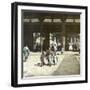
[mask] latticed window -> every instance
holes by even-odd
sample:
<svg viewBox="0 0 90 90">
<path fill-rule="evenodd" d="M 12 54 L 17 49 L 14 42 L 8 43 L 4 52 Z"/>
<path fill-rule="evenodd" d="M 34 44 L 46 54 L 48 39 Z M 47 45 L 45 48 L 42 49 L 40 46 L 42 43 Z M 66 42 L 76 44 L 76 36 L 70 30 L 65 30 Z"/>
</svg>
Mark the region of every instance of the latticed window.
<svg viewBox="0 0 90 90">
<path fill-rule="evenodd" d="M 72 19 L 66 19 L 66 22 L 74 22 L 74 20 Z"/>
<path fill-rule="evenodd" d="M 43 23 L 44 22 L 52 22 L 52 19 L 44 19 Z"/>
<path fill-rule="evenodd" d="M 31 19 L 31 21 L 32 23 L 37 22 L 39 22 L 39 19 L 38 18 L 35 18 Z"/>
<path fill-rule="evenodd" d="M 30 22 L 30 19 L 26 18 L 22 21 L 26 22 Z"/>
<path fill-rule="evenodd" d="M 80 19 L 75 19 L 76 24 L 77 23 L 80 23 Z"/>
<path fill-rule="evenodd" d="M 53 19 L 53 22 L 62 22 L 61 19 Z"/>
</svg>

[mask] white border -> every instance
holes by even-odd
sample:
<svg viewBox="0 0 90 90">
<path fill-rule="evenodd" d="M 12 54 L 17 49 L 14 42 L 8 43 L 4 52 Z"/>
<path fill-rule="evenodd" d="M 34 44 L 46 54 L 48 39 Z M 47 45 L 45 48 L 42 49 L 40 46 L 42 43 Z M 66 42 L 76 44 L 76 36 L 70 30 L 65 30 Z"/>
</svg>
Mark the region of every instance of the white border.
<svg viewBox="0 0 90 90">
<path fill-rule="evenodd" d="M 53 82 L 57 82 L 70 81 L 74 81 L 85 80 L 85 10 L 83 9 L 77 9 L 63 8 L 58 8 L 46 7 L 42 6 L 44 7 L 29 6 L 18 6 L 18 84 L 25 84 L 40 83 Z M 60 77 L 56 76 L 54 76 L 48 77 L 48 75 L 46 79 L 46 77 L 44 78 L 36 77 L 38 78 L 34 77 L 36 78 L 21 79 L 21 11 L 22 9 L 27 10 L 39 10 L 43 11 L 41 10 L 46 11 L 57 11 L 61 12 L 59 11 L 64 12 L 77 12 L 81 13 L 80 18 L 80 45 L 81 43 L 80 48 L 81 48 L 80 59 L 80 75 L 79 75 L 71 76 L 73 75 L 67 76 L 58 76 Z"/>
</svg>

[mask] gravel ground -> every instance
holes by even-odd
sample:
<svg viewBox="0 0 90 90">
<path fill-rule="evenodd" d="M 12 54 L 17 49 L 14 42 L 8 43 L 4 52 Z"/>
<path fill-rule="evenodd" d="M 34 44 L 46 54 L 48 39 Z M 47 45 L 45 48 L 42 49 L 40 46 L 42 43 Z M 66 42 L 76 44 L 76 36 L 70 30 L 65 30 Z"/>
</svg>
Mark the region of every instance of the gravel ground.
<svg viewBox="0 0 90 90">
<path fill-rule="evenodd" d="M 76 56 L 72 55 L 68 56 L 65 56 L 65 57 L 61 63 L 58 68 L 53 74 L 54 75 L 73 75 L 80 74 L 80 65 L 79 61 L 78 61 Z"/>
<path fill-rule="evenodd" d="M 28 58 L 26 62 L 24 62 L 23 67 L 24 65 L 23 72 L 24 70 L 23 75 L 24 77 L 39 76 L 44 76 L 59 75 L 73 75 L 80 74 L 80 56 L 76 54 L 78 53 L 73 52 L 65 52 L 63 55 L 59 54 L 58 55 L 58 63 L 55 65 L 49 66 L 45 65 L 41 67 L 37 64 L 40 63 L 40 57 L 41 53 L 32 53 Z"/>
</svg>

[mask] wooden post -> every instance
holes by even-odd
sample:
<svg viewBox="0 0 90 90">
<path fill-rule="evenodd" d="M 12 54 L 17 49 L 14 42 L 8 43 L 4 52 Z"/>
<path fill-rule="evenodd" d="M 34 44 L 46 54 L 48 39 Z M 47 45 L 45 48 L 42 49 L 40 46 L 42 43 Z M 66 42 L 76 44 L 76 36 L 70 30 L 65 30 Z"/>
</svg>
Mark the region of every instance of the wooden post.
<svg viewBox="0 0 90 90">
<path fill-rule="evenodd" d="M 65 51 L 66 38 L 65 32 L 66 28 L 65 27 L 65 23 L 66 17 L 64 16 L 63 15 L 61 19 L 62 21 L 62 44 Z"/>
</svg>

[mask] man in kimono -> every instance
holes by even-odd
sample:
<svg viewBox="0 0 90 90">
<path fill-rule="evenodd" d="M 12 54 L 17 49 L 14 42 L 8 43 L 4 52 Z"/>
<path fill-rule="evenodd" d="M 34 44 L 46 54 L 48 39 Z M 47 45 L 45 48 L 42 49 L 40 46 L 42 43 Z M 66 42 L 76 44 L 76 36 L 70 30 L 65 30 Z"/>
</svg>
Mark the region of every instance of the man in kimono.
<svg viewBox="0 0 90 90">
<path fill-rule="evenodd" d="M 23 49 L 23 61 L 26 61 L 27 60 L 30 53 L 30 51 L 28 47 L 29 46 L 25 46 Z"/>
</svg>

